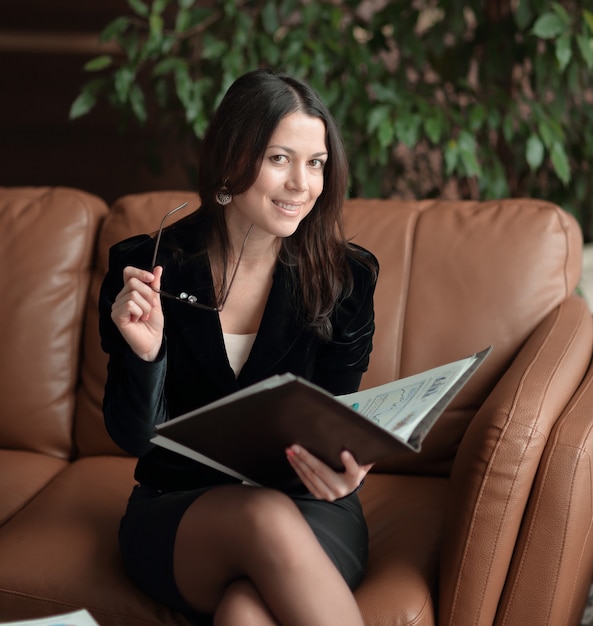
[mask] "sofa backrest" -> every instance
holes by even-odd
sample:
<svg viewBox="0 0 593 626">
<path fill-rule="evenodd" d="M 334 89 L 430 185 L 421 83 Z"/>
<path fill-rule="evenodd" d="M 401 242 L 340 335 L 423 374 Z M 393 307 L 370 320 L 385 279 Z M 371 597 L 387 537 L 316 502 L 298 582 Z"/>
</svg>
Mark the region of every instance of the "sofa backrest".
<svg viewBox="0 0 593 626">
<path fill-rule="evenodd" d="M 376 292 L 376 332 L 369 370 L 363 380 L 363 386 L 373 386 L 469 355 L 491 344 L 495 349 L 474 378 L 460 394 L 426 440 L 423 452 L 384 466 L 385 470 L 447 473 L 459 443 L 472 418 L 537 324 L 575 289 L 580 277 L 582 242 L 580 229 L 574 218 L 551 203 L 534 200 L 505 200 L 485 202 L 366 200 L 356 199 L 345 203 L 345 224 L 348 237 L 375 252 L 382 267 Z M 199 204 L 195 194 L 174 191 L 129 195 L 118 200 L 103 223 L 99 237 L 97 262 L 88 303 L 80 391 L 78 396 L 76 439 L 81 455 L 118 451 L 103 428 L 101 409 L 106 359 L 100 348 L 97 330 L 97 300 L 99 287 L 106 270 L 109 246 L 132 234 L 155 231 L 165 213 L 188 199 L 188 213 Z"/>
<path fill-rule="evenodd" d="M 0 188 L 0 346 L 3 362 L 0 380 L 0 448 L 26 450 L 68 459 L 73 455 L 72 436 L 74 408 L 80 361 L 80 343 L 98 226 L 108 209 L 101 199 L 79 190 L 60 188 Z"/>
</svg>

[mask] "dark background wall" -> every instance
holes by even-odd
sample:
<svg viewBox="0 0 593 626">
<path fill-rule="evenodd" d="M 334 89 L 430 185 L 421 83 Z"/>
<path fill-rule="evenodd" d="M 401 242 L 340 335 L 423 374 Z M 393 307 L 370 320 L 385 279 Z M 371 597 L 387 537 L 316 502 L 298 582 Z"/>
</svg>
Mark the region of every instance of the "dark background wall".
<svg viewBox="0 0 593 626">
<path fill-rule="evenodd" d="M 109 202 L 124 194 L 154 189 L 183 189 L 189 187 L 184 173 L 177 168 L 167 165 L 166 153 L 176 149 L 174 145 L 162 146 L 165 166 L 162 172 L 152 172 L 146 161 L 146 142 L 151 140 L 150 130 L 131 129 L 124 134 L 119 133 L 117 114 L 105 106 L 100 106 L 88 115 L 74 121 L 68 120 L 69 109 L 81 85 L 88 77 L 82 69 L 85 62 L 99 53 L 98 34 L 111 19 L 129 10 L 125 0 L 0 0 L 0 185 L 62 185 L 79 187 L 97 194 Z"/>
</svg>

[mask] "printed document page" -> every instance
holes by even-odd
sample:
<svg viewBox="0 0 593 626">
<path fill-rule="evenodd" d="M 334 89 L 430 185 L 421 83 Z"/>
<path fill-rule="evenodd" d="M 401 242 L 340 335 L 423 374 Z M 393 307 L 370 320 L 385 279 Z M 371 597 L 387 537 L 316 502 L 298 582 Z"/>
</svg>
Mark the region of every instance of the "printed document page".
<svg viewBox="0 0 593 626">
<path fill-rule="evenodd" d="M 399 380 L 366 390 L 340 396 L 336 399 L 350 406 L 403 441 L 408 441 L 418 425 L 437 402 L 445 397 L 455 388 L 455 384 L 474 363 L 477 357 L 473 356 L 451 363 Z"/>
</svg>

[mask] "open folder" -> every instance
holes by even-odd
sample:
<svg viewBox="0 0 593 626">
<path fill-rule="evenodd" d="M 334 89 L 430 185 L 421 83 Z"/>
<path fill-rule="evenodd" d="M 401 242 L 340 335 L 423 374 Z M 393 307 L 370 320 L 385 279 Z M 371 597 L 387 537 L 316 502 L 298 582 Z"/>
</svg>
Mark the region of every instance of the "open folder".
<svg viewBox="0 0 593 626">
<path fill-rule="evenodd" d="M 306 380 L 288 373 L 271 377 L 219 400 L 157 426 L 153 443 L 203 463 L 248 483 L 284 488 L 298 484 L 298 478 L 287 461 L 285 451 L 288 446 L 298 443 L 337 471 L 343 469 L 340 459 L 341 450 L 348 449 L 360 464 L 375 462 L 408 450 L 419 451 L 423 440 L 442 412 L 493 349 L 489 347 L 468 357 L 417 374 L 366 390 L 336 397 Z"/>
</svg>

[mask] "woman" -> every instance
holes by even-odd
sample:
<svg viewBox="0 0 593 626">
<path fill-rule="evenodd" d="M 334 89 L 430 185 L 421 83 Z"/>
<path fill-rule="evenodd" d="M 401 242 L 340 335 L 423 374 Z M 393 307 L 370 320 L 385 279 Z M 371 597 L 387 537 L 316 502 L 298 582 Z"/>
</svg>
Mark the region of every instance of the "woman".
<svg viewBox="0 0 593 626">
<path fill-rule="evenodd" d="M 104 403 L 105 422 L 115 442 L 138 458 L 135 487 L 120 529 L 120 544 L 126 567 L 133 580 L 153 597 L 199 621 L 209 614 L 217 625 L 359 625 L 363 623 L 351 590 L 361 581 L 367 555 L 367 530 L 356 492 L 371 466 L 360 466 L 348 451 L 342 452 L 343 472 L 335 472 L 296 444 L 286 450 L 287 459 L 304 486 L 284 491 L 248 486 L 203 465 L 149 444 L 155 425 L 277 373 L 293 372 L 337 394 L 355 392 L 368 363 L 374 326 L 372 297 L 378 268 L 373 255 L 343 240 L 340 217 L 349 173 L 343 147 L 334 120 L 316 94 L 303 82 L 264 69 L 241 76 L 229 89 L 212 120 L 203 142 L 198 185 L 202 205 L 197 211 L 164 230 L 159 238 L 138 235 L 113 247 L 101 295 L 101 330 L 103 347 L 110 356 Z"/>
</svg>

